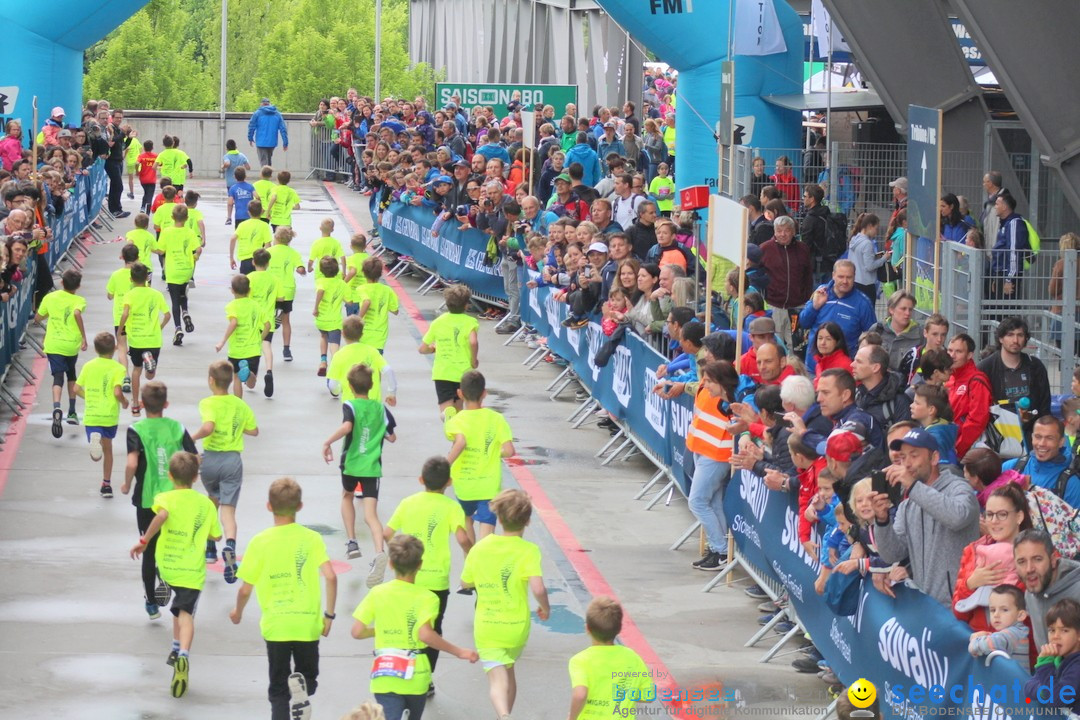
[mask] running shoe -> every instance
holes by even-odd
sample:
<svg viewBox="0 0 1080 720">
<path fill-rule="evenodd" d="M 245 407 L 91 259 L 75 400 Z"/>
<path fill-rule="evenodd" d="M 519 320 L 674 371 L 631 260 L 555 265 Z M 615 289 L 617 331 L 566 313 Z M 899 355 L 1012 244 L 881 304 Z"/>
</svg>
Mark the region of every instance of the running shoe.
<svg viewBox="0 0 1080 720">
<path fill-rule="evenodd" d="M 129 191 L 127 194 L 128 199 L 134 199 L 134 193 Z"/>
<path fill-rule="evenodd" d="M 142 359 L 143 370 L 148 374 L 152 374 L 156 368 L 156 361 L 152 353 L 148 350 L 143 352 Z"/>
<path fill-rule="evenodd" d="M 283 357 L 284 361 L 289 362 L 293 361 L 293 356 L 289 347 L 283 347 Z"/>
<path fill-rule="evenodd" d="M 217 561 L 218 555 L 216 545 L 212 540 L 207 542 L 205 557 L 207 563 L 213 563 Z"/>
<path fill-rule="evenodd" d="M 121 211 L 114 214 L 114 218 L 118 219 L 122 219 L 130 216 L 132 212 L 128 211 Z"/>
<path fill-rule="evenodd" d="M 174 330 L 173 346 L 182 346 L 183 342 L 184 332 L 178 327 Z"/>
<path fill-rule="evenodd" d="M 237 376 L 241 383 L 246 383 L 251 373 L 248 361 L 245 359 L 239 361 Z"/>
<path fill-rule="evenodd" d="M 182 655 L 178 655 L 173 666 L 173 675 L 171 683 L 171 693 L 174 698 L 180 698 L 185 694 L 188 687 L 189 665 L 189 660 L 188 656 Z"/>
<path fill-rule="evenodd" d="M 346 558 L 353 559 L 360 558 L 362 554 L 358 544 L 356 540 L 348 540 L 347 545 Z"/>
<path fill-rule="evenodd" d="M 228 226 L 232 225 L 232 218 L 227 218 L 225 222 L 225 225 Z"/>
<path fill-rule="evenodd" d="M 131 377 L 125 377 L 122 386 L 122 392 L 127 393 L 131 392 Z"/>
<path fill-rule="evenodd" d="M 464 587 L 459 587 L 455 594 L 471 596 L 475 594 L 475 588 L 471 587 L 468 588 Z"/>
<path fill-rule="evenodd" d="M 103 458 L 102 437 L 100 432 L 92 432 L 89 437 L 89 450 L 90 458 L 95 462 L 99 461 Z"/>
<path fill-rule="evenodd" d="M 339 381 L 330 379 L 327 379 L 326 384 L 329 392 L 332 397 L 336 399 L 340 397 L 341 393 L 341 385 Z"/>
<path fill-rule="evenodd" d="M 366 580 L 366 584 L 369 589 L 381 584 L 384 580 L 386 567 L 388 559 L 386 552 L 379 552 L 371 562 L 370 567 L 371 568 Z"/>
<path fill-rule="evenodd" d="M 325 377 L 327 373 L 327 366 L 325 363 L 321 363 L 317 371 L 317 376 L 321 377 Z"/>
<path fill-rule="evenodd" d="M 102 498 L 107 499 L 113 499 L 113 491 L 110 483 L 103 482 L 100 487 L 99 492 Z"/>
<path fill-rule="evenodd" d="M 131 404 L 131 412 L 132 416 L 138 418 L 141 414 L 141 406 L 136 404 Z"/>
<path fill-rule="evenodd" d="M 221 557 L 224 567 L 223 572 L 226 583 L 231 584 L 235 583 L 237 579 L 236 575 L 237 569 L 235 547 L 226 544 L 221 551 Z"/>
<path fill-rule="evenodd" d="M 189 313 L 183 313 L 183 318 L 184 328 L 187 333 L 192 333 L 195 331 L 195 327 Z"/>
<path fill-rule="evenodd" d="M 79 425 L 79 419 L 76 411 L 72 410 L 68 414 L 66 420 L 68 425 Z"/>
<path fill-rule="evenodd" d="M 158 605 L 152 602 L 146 602 L 144 607 L 150 620 L 155 620 L 160 618 L 160 613 Z"/>
<path fill-rule="evenodd" d="M 174 649 L 170 651 L 166 661 L 167 666 L 173 667 L 174 666 L 179 655 L 178 651 Z"/>
<path fill-rule="evenodd" d="M 52 415 L 52 433 L 54 438 L 61 438 L 63 434 L 63 411 L 59 408 L 54 408 Z"/>
<path fill-rule="evenodd" d="M 271 371 L 267 371 L 264 376 L 264 393 L 265 397 L 272 397 L 274 392 L 274 383 L 273 376 Z"/>
<path fill-rule="evenodd" d="M 436 692 L 433 682 L 428 684 L 430 685 L 427 690 L 426 697 L 430 698 L 434 697 Z"/>
<path fill-rule="evenodd" d="M 169 604 L 172 594 L 172 588 L 165 582 L 159 578 L 154 595 L 154 600 L 159 607 L 165 607 Z"/>
<path fill-rule="evenodd" d="M 744 591 L 746 595 L 754 599 L 761 600 L 769 599 L 769 594 L 759 586 L 755 584 L 745 589 Z"/>
<path fill-rule="evenodd" d="M 289 716 L 291 720 L 310 720 L 312 712 L 311 704 L 309 698 L 306 688 L 306 681 L 302 674 L 295 672 L 289 675 L 288 682 L 290 694 L 290 703 Z"/>
</svg>

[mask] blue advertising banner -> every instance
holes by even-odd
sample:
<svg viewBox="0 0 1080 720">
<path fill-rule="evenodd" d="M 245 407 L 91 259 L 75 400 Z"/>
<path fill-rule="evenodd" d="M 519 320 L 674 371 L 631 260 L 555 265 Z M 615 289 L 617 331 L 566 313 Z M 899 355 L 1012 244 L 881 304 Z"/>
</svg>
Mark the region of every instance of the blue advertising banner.
<svg viewBox="0 0 1080 720">
<path fill-rule="evenodd" d="M 734 476 L 725 494 L 724 505 L 739 552 L 760 568 L 770 570 L 785 588 L 798 616 L 840 680 L 848 685 L 863 677 L 875 685 L 883 717 L 908 719 L 944 715 L 965 715 L 1002 720 L 1031 716 L 1033 705 L 1028 705 L 1022 688 L 1029 675 L 1010 658 L 994 657 L 990 666 L 967 653 L 971 629 L 931 597 L 906 586 L 895 586 L 895 600 L 876 591 L 868 576 L 860 592 L 856 613 L 842 618 L 828 608 L 813 587 L 821 569 L 817 559 L 807 554 L 798 538 L 798 506 L 796 494 L 767 491 L 762 478 L 742 470 Z"/>
</svg>

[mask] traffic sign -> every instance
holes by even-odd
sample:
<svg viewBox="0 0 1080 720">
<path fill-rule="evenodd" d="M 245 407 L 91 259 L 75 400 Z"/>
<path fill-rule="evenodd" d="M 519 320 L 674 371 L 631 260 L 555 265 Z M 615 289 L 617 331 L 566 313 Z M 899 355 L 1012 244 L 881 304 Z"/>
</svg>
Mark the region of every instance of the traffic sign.
<svg viewBox="0 0 1080 720">
<path fill-rule="evenodd" d="M 908 179 L 908 231 L 915 236 L 936 239 L 940 234 L 940 223 L 939 200 L 941 196 L 941 134 L 941 110 L 909 105 L 907 155 Z"/>
</svg>

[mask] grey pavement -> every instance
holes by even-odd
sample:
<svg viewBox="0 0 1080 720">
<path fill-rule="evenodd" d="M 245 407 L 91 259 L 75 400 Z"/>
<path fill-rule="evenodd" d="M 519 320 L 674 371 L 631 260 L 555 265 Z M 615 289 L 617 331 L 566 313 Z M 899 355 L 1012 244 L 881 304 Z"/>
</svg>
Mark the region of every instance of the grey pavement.
<svg viewBox="0 0 1080 720">
<path fill-rule="evenodd" d="M 190 691 L 180 700 L 169 697 L 171 621 L 167 612 L 152 622 L 143 610 L 138 564 L 126 554 L 138 536 L 131 499 L 119 494 L 110 502 L 99 497 L 100 467 L 90 462 L 83 427 L 65 426 L 64 437 L 55 441 L 49 431 L 49 379 L 40 361 L 34 365 L 42 379 L 24 427 L 9 426 L 0 465 L 0 717 L 101 720 L 267 717 L 265 648 L 259 634 L 257 604 L 251 604 L 240 627 L 227 620 L 237 589 L 224 583 L 219 566 L 211 568 L 196 619 Z M 589 644 L 582 625 L 590 591 L 609 588 L 622 602 L 637 631 L 626 636 L 652 663 L 660 663 L 682 689 L 719 688 L 735 692 L 746 709 L 772 707 L 769 717 L 806 717 L 806 708 L 828 705 L 823 684 L 812 675 L 797 675 L 789 666 L 790 657 L 759 664 L 768 644 L 746 649 L 742 644 L 758 629 L 756 603 L 742 593 L 743 583 L 700 593 L 710 575 L 690 568 L 697 555 L 696 537 L 674 553 L 667 548 L 693 521 L 681 497 L 648 511 L 632 497 L 653 471 L 641 457 L 602 468 L 593 456 L 609 436 L 592 425 L 573 431 L 565 421 L 575 406 L 570 390 L 553 403 L 545 390 L 558 369 L 544 364 L 532 372 L 520 365 L 528 350 L 520 342 L 507 349 L 489 322 L 481 322 L 480 367 L 488 379 L 490 405 L 507 415 L 523 465 L 514 474 L 545 497 L 525 537 L 541 546 L 553 613 L 549 622 L 536 622 L 518 670 L 519 690 L 515 718 L 563 718 L 569 706 L 568 658 Z M 303 485 L 305 505 L 297 520 L 323 534 L 340 578 L 336 624 L 320 645 L 321 669 L 313 716 L 320 720 L 337 718 L 367 698 L 372 644 L 350 638 L 351 614 L 363 596 L 371 545 L 365 524 L 357 523 L 364 559 L 345 560 L 337 468 L 321 461 L 320 444 L 340 422 L 339 406 L 316 375 L 318 339 L 310 312 L 314 294 L 311 278 L 299 278 L 291 364 L 280 361 L 280 340 L 275 337 L 275 396 L 265 399 L 260 385 L 247 395 L 262 432 L 246 442 L 244 488 L 238 510 L 240 555 L 248 538 L 272 522 L 264 501 L 271 480 L 291 474 Z M 190 296 L 196 331 L 177 349 L 166 340 L 158 377 L 170 387 L 169 414 L 193 429 L 198 425 L 197 401 L 206 395 L 206 369 L 225 328 L 223 308 L 230 299 L 227 247 L 232 228 L 224 226 L 224 188 L 220 182 L 197 181 L 209 237 Z M 416 352 L 420 334 L 404 303 L 400 315 L 392 319 L 386 356 L 399 377 L 398 443 L 386 446 L 379 515 L 386 520 L 399 500 L 417 490 L 418 469 L 426 457 L 448 450 L 438 418 L 428 359 Z M 423 717 L 452 720 L 493 716 L 481 667 L 443 656 L 434 675 L 438 690 Z M 339 208 L 321 184 L 300 182 L 302 209 L 294 214 L 295 246 L 305 257 L 324 216 L 335 218 L 335 234 L 347 246 L 352 220 L 370 228 L 367 199 L 338 185 Z M 120 242 L 94 246 L 83 271 L 87 335 L 112 328 L 111 307 L 103 287 L 119 262 Z M 443 632 L 451 641 L 471 646 L 472 599 L 452 594 Z M 428 322 L 442 303 L 438 293 L 417 296 L 418 279 L 406 277 L 400 282 Z M 115 484 L 122 479 L 122 439 L 131 415 L 122 413 Z M 701 703 L 699 713 L 716 716 L 722 709 Z M 117 236 L 133 226 L 129 218 L 116 224 Z M 454 574 L 461 570 L 460 550 L 454 549 Z M 504 487 L 516 487 L 515 476 L 505 473 Z"/>
</svg>

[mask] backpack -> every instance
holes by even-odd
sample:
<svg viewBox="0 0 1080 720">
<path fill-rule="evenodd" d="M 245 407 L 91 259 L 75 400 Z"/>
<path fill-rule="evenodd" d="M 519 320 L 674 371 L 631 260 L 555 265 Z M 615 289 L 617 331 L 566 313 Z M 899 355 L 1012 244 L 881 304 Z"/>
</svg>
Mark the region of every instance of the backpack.
<svg viewBox="0 0 1080 720">
<path fill-rule="evenodd" d="M 846 214 L 841 212 L 832 212 L 825 219 L 826 225 L 824 243 L 820 251 L 822 257 L 827 264 L 846 255 L 849 240 L 848 231 L 848 220 Z"/>
<path fill-rule="evenodd" d="M 1043 528 L 1051 537 L 1054 547 L 1062 557 L 1073 558 L 1080 556 L 1080 511 L 1072 508 L 1053 492 L 1041 487 L 1030 485 L 1026 493 L 1033 524 L 1037 528 Z M 1063 482 L 1059 477 L 1059 486 Z M 1026 459 L 1017 464 L 1025 463 Z"/>
<path fill-rule="evenodd" d="M 1024 217 L 1024 221 L 1027 231 L 1030 251 L 1025 254 L 1024 265 L 1025 270 L 1030 269 L 1031 265 L 1041 248 L 1041 240 L 1034 226 Z"/>
<path fill-rule="evenodd" d="M 1071 462 L 1070 465 L 1060 472 L 1057 478 L 1053 491 L 1059 498 L 1063 498 L 1069 478 L 1075 474 Z M 1019 474 L 1023 474 L 1030 457 L 1026 455 L 1019 459 L 1013 469 Z"/>
</svg>

